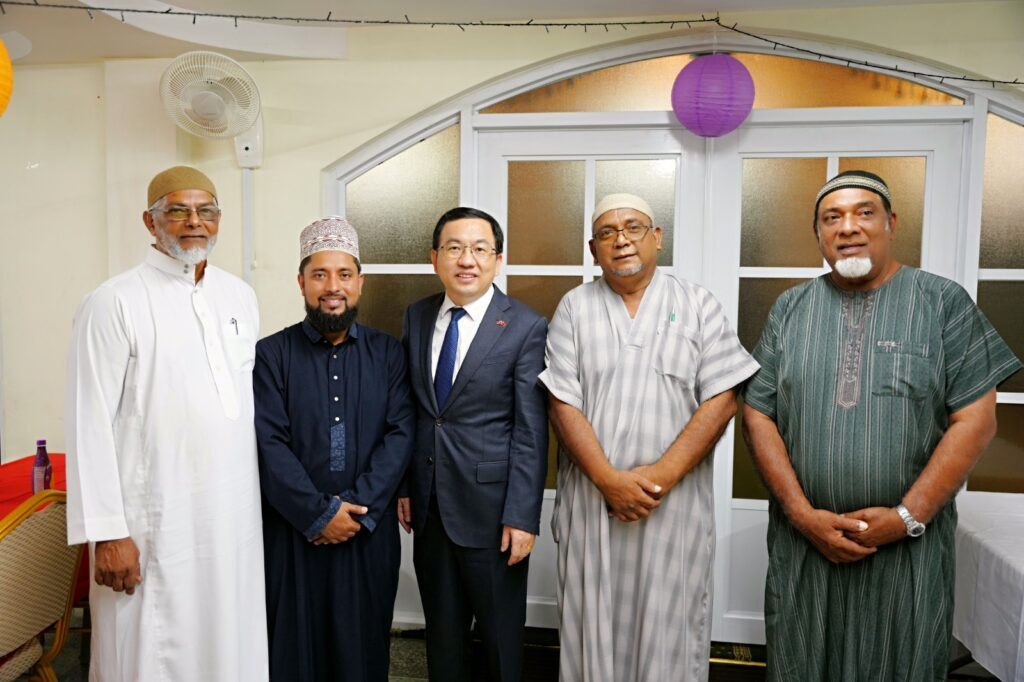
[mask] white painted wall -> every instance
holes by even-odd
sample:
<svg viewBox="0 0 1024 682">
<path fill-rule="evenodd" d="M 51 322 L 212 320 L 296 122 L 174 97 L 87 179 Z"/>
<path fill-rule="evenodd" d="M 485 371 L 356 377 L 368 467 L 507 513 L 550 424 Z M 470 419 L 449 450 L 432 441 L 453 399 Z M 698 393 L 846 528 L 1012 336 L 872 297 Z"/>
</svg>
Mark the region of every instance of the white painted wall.
<svg viewBox="0 0 1024 682">
<path fill-rule="evenodd" d="M 63 450 L 62 411 L 65 358 L 71 316 L 81 297 L 108 276 L 135 264 L 148 242 L 141 220 L 146 186 L 152 174 L 173 163 L 192 163 L 204 169 L 216 182 L 225 214 L 213 262 L 235 273 L 241 272 L 240 178 L 230 141 L 201 141 L 176 131 L 161 110 L 155 86 L 166 60 L 127 60 L 95 64 L 16 67 L 13 99 L 0 122 L 0 375 L 5 460 L 32 453 L 34 438 L 47 436 L 53 450 Z M 266 137 L 264 166 L 255 173 L 257 290 L 266 334 L 295 321 L 301 313 L 295 279 L 297 232 L 320 212 L 319 170 L 388 128 L 449 97 L 505 73 L 551 57 L 651 31 L 536 31 L 489 29 L 365 28 L 349 30 L 349 59 L 342 61 L 285 60 L 247 63 L 263 94 Z M 735 13 L 722 18 L 742 26 L 800 31 L 907 53 L 995 78 L 1024 77 L 1024 4 L 1016 0 L 870 8 Z"/>
<path fill-rule="evenodd" d="M 0 307 L 4 446 L 4 461 L 34 452 L 34 439 L 47 438 L 53 450 L 63 448 L 62 419 L 64 372 L 72 314 L 83 294 L 107 275 L 106 182 L 104 174 L 105 120 L 103 66 L 99 64 L 18 69 L 15 78 L 16 95 L 0 121 Z"/>
<path fill-rule="evenodd" d="M 146 193 L 149 179 L 159 171 L 176 163 L 177 155 L 176 128 L 168 123 L 158 95 L 159 80 L 169 60 L 122 60 L 103 63 L 105 112 L 105 144 L 100 169 L 105 172 L 107 207 L 105 224 L 108 273 L 112 275 L 131 268 L 143 259 L 151 239 L 140 215 L 146 208 Z"/>
</svg>

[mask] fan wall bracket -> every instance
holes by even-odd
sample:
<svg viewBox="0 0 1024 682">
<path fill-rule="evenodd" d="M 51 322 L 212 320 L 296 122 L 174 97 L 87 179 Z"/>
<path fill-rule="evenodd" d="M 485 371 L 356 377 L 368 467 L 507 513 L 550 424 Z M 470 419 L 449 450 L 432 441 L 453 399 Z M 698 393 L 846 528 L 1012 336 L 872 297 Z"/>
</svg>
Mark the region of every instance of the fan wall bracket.
<svg viewBox="0 0 1024 682">
<path fill-rule="evenodd" d="M 234 137 L 234 144 L 237 162 L 240 168 L 258 169 L 262 164 L 263 132 L 263 123 L 261 113 L 250 128 Z"/>
</svg>

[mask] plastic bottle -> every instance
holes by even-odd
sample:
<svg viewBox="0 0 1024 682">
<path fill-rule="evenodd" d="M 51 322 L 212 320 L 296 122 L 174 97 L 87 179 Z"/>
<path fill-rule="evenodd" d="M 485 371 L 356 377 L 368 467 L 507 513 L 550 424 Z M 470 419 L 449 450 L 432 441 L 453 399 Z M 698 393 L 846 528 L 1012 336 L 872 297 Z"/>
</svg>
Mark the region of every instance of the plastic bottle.
<svg viewBox="0 0 1024 682">
<path fill-rule="evenodd" d="M 32 493 L 36 494 L 51 487 L 52 471 L 52 465 L 47 452 L 46 443 L 46 439 L 37 440 L 37 450 L 33 465 Z"/>
</svg>

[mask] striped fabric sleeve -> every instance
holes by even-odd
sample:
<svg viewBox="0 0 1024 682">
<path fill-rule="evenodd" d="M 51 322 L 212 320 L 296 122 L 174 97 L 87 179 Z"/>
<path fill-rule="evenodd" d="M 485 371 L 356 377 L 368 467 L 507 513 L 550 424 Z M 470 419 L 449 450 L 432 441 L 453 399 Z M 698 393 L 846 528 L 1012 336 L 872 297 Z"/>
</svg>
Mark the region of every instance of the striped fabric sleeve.
<svg viewBox="0 0 1024 682">
<path fill-rule="evenodd" d="M 697 398 L 701 403 L 741 383 L 757 372 L 758 364 L 742 346 L 724 311 L 718 301 L 708 292 L 704 291 L 700 306 L 702 355 L 696 378 Z"/>
<path fill-rule="evenodd" d="M 583 410 L 583 391 L 579 373 L 572 309 L 571 292 L 561 300 L 548 329 L 545 356 L 545 369 L 539 376 L 539 380 L 555 398 L 581 411 Z"/>
<path fill-rule="evenodd" d="M 746 385 L 744 393 L 744 402 L 774 420 L 777 416 L 777 372 L 778 368 L 777 343 L 781 320 L 781 311 L 782 299 L 780 298 L 772 307 L 758 343 L 753 353 L 753 357 L 760 365 L 760 369 Z"/>
<path fill-rule="evenodd" d="M 946 363 L 946 408 L 951 413 L 967 407 L 1021 368 L 1021 363 L 964 289 L 951 281 L 944 294 L 944 323 L 942 337 Z"/>
</svg>

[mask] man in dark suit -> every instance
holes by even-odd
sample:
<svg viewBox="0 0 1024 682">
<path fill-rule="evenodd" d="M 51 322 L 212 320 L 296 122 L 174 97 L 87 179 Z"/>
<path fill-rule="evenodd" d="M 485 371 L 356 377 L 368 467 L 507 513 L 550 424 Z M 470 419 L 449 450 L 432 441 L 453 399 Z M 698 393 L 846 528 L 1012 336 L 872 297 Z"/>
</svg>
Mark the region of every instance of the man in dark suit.
<svg viewBox="0 0 1024 682">
<path fill-rule="evenodd" d="M 543 369 L 547 321 L 527 306 L 508 297 L 492 284 L 502 262 L 503 232 L 495 219 L 480 210 L 458 207 L 440 217 L 433 234 L 431 261 L 446 290 L 409 306 L 404 319 L 404 339 L 417 422 L 413 460 L 407 475 L 406 496 L 398 499 L 399 520 L 405 531 L 415 530 L 414 561 L 426 622 L 426 645 L 430 680 L 470 681 L 469 634 L 474 617 L 486 651 L 488 674 L 492 680 L 520 681 L 526 608 L 528 558 L 539 530 L 548 444 L 545 398 L 537 379 Z"/>
</svg>

